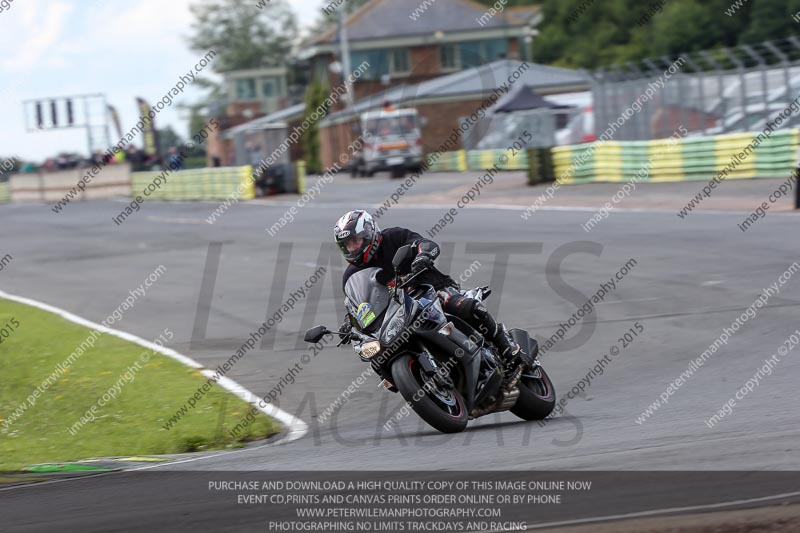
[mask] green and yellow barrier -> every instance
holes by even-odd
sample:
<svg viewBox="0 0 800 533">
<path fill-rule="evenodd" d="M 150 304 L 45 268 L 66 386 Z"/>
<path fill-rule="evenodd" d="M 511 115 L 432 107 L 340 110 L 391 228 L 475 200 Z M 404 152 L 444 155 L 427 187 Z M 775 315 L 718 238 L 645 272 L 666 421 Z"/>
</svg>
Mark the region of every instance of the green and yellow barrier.
<svg viewBox="0 0 800 533">
<path fill-rule="evenodd" d="M 185 170 L 170 173 L 166 176 L 166 180 L 152 191 L 147 199 L 166 200 L 223 200 L 229 198 L 233 193 L 238 191 L 238 199 L 254 199 L 255 191 L 251 165 L 241 167 L 221 167 Z M 142 195 L 144 190 L 148 188 L 152 189 L 159 182 L 158 178 L 163 172 L 157 171 L 132 173 L 132 196 Z"/>
<path fill-rule="evenodd" d="M 427 155 L 428 168 L 429 172 L 461 172 L 469 170 L 483 171 L 496 165 L 502 170 L 527 170 L 529 166 L 527 150 L 514 151 L 502 149 L 495 150 L 463 150 L 440 153 L 435 153 Z"/>
<path fill-rule="evenodd" d="M 777 178 L 788 176 L 796 167 L 797 150 L 800 145 L 800 129 L 776 131 L 768 137 L 762 136 L 761 143 L 745 155 L 745 149 L 761 132 L 734 133 L 708 137 L 694 137 L 679 139 L 662 139 L 647 141 L 614 141 L 555 147 L 551 150 L 555 177 L 562 183 L 612 182 L 629 181 L 635 177 L 642 181 L 660 182 L 702 180 L 709 180 L 726 168 L 728 179 Z"/>
<path fill-rule="evenodd" d="M 451 171 L 462 172 L 468 170 L 466 152 L 462 150 L 457 151 L 447 152 L 442 153 L 438 152 L 427 155 L 427 163 L 428 171 L 433 172 L 440 172 Z"/>
<path fill-rule="evenodd" d="M 10 202 L 11 198 L 9 182 L 5 181 L 6 182 L 0 182 L 0 203 Z"/>
<path fill-rule="evenodd" d="M 535 185 L 540 183 L 551 182 L 555 179 L 553 168 L 552 151 L 548 148 L 531 148 L 527 150 L 528 169 L 527 176 L 529 185 Z"/>
<path fill-rule="evenodd" d="M 528 168 L 528 158 L 526 150 L 517 150 L 519 151 L 498 149 L 496 150 L 474 150 L 466 152 L 467 166 L 468 170 L 485 170 L 491 168 L 496 164 L 500 170 L 523 170 Z"/>
</svg>

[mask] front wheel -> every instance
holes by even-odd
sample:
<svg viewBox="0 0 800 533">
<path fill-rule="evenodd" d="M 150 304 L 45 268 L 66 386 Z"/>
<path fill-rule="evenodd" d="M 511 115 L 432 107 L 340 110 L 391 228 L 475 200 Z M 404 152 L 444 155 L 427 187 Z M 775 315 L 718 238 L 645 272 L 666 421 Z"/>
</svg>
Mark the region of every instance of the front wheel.
<svg viewBox="0 0 800 533">
<path fill-rule="evenodd" d="M 391 370 L 394 383 L 403 397 L 426 423 L 443 433 L 455 433 L 463 431 L 466 427 L 468 422 L 468 415 L 463 397 L 456 389 L 444 389 L 425 373 L 417 359 L 409 355 L 403 355 L 394 361 Z"/>
<path fill-rule="evenodd" d="M 522 419 L 531 421 L 544 419 L 553 411 L 556 401 L 555 391 L 552 382 L 542 367 L 538 366 L 534 369 L 524 372 L 519 383 L 520 395 L 515 405 L 510 409 L 513 414 Z"/>
</svg>

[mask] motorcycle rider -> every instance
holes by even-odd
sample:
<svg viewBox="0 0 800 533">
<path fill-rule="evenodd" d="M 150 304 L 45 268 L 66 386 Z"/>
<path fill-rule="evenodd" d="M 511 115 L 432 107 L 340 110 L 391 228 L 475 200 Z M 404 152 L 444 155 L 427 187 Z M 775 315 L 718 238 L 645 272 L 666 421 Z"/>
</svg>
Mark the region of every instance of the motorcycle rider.
<svg viewBox="0 0 800 533">
<path fill-rule="evenodd" d="M 392 261 L 398 249 L 407 244 L 412 246 L 414 257 L 411 267 L 412 274 L 427 270 L 414 279 L 418 283 L 432 285 L 440 297 L 444 311 L 459 317 L 477 329 L 496 345 L 507 368 L 512 366 L 518 356 L 520 348 L 501 325 L 497 323 L 482 303 L 461 294 L 457 282 L 434 267 L 434 261 L 441 251 L 437 244 L 406 228 L 396 227 L 381 230 L 371 215 L 364 210 L 355 210 L 347 213 L 338 220 L 334 228 L 334 237 L 339 248 L 349 265 L 343 276 L 343 288 L 354 273 L 366 268 L 378 267 L 384 270 L 377 278 L 379 282 L 388 285 L 392 282 L 394 269 Z M 342 339 L 348 342 L 352 324 L 348 315 L 340 328 Z"/>
</svg>

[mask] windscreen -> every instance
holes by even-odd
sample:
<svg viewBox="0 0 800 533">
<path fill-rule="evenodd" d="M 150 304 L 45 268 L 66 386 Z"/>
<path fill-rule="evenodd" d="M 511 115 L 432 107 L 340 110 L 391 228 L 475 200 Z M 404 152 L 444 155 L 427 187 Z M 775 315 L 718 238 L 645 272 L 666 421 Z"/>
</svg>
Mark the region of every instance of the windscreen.
<svg viewBox="0 0 800 533">
<path fill-rule="evenodd" d="M 348 312 L 358 323 L 359 329 L 367 330 L 379 323 L 378 319 L 388 306 L 390 300 L 388 287 L 378 282 L 376 276 L 383 270 L 375 267 L 362 270 L 355 273 L 348 280 L 345 287 L 346 300 Z"/>
<path fill-rule="evenodd" d="M 387 117 L 371 119 L 367 120 L 366 129 L 371 135 L 383 137 L 390 136 L 403 136 L 413 134 L 417 128 L 416 115 L 401 115 L 403 116 Z"/>
</svg>

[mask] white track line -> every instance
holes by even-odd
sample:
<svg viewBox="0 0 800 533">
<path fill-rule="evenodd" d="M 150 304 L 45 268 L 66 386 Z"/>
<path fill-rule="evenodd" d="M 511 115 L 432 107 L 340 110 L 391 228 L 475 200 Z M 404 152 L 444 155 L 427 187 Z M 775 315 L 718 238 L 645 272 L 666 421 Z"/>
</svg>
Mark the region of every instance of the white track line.
<svg viewBox="0 0 800 533">
<path fill-rule="evenodd" d="M 53 313 L 69 321 L 122 339 L 137 344 L 157 353 L 164 355 L 192 368 L 198 369 L 205 376 L 210 378 L 216 375 L 215 371 L 208 369 L 193 359 L 170 348 L 159 346 L 140 337 L 95 323 L 62 309 L 31 299 L 10 294 L 0 290 L 0 297 Z M 277 441 L 270 443 L 272 445 L 287 443 L 299 439 L 307 433 L 308 425 L 303 421 L 269 403 L 259 401 L 259 397 L 236 382 L 224 376 L 217 381 L 218 385 L 256 408 L 263 413 L 276 419 L 286 427 L 286 435 Z M 186 460 L 181 460 L 162 464 L 174 464 L 178 462 L 190 462 Z M 210 456 L 203 456 L 191 459 L 196 460 Z M 265 407 L 261 407 L 261 403 L 265 403 Z M 228 453 L 246 450 L 236 450 Z M 225 455 L 221 453 L 213 456 Z"/>
<path fill-rule="evenodd" d="M 671 513 L 682 513 L 743 505 L 793 497 L 800 496 L 800 491 L 747 499 L 692 506 L 678 507 L 659 509 L 622 514 L 587 518 L 545 523 L 541 524 L 530 524 L 526 526 L 528 530 L 585 524 L 590 523 L 653 516 Z M 490 530 L 492 531 L 474 532 L 477 533 L 499 533 L 506 530 Z"/>
<path fill-rule="evenodd" d="M 448 204 L 432 203 L 420 204 L 398 203 L 390 206 L 390 210 L 398 209 L 409 210 L 446 210 L 454 207 L 454 203 Z M 526 205 L 483 203 L 484 204 L 469 205 L 466 209 L 477 210 L 492 210 L 525 211 L 530 207 Z M 579 206 L 559 206 L 554 205 L 538 207 L 535 212 L 531 213 L 531 217 L 538 211 L 586 212 L 597 212 L 601 207 Z M 612 212 L 648 214 L 676 214 L 676 209 L 652 208 L 630 208 L 618 207 Z M 280 200 L 275 201 L 255 199 L 240 203 L 246 206 L 289 207 L 296 205 L 296 201 Z M 742 210 L 694 210 L 690 214 L 717 215 L 734 215 L 751 214 L 750 212 Z M 321 208 L 341 209 L 343 207 L 352 206 L 352 202 L 314 202 L 314 206 Z M 799 216 L 795 211 L 774 212 L 773 215 L 790 216 Z M 370 205 L 376 208 L 382 207 L 383 203 L 375 203 L 367 201 L 363 205 Z"/>
</svg>

